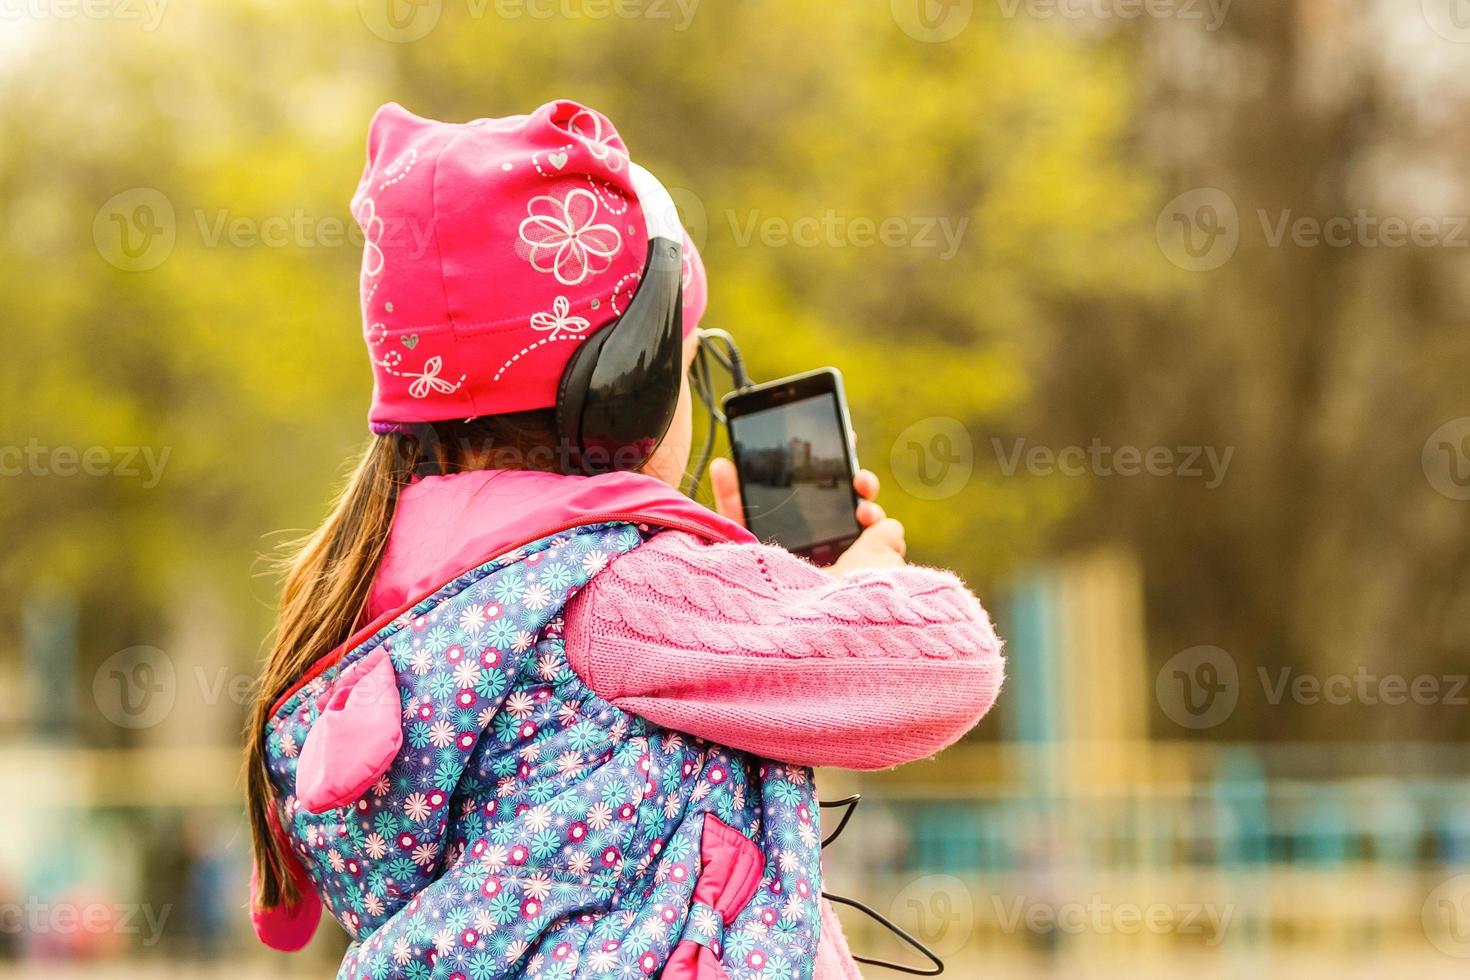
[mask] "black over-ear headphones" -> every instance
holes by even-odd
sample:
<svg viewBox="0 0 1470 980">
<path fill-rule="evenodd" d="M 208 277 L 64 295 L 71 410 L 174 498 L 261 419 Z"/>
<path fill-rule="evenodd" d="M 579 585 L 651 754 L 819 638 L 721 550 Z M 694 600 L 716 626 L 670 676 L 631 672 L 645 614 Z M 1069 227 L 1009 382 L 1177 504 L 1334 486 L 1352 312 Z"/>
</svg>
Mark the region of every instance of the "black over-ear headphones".
<svg viewBox="0 0 1470 980">
<path fill-rule="evenodd" d="M 676 408 L 682 380 L 682 229 L 670 194 L 649 171 L 630 162 L 630 175 L 647 227 L 648 251 L 642 276 L 627 309 L 614 321 L 593 334 L 577 347 L 559 382 L 556 409 L 556 424 L 567 472 L 589 474 L 635 470 L 648 461 L 669 429 Z"/>
</svg>

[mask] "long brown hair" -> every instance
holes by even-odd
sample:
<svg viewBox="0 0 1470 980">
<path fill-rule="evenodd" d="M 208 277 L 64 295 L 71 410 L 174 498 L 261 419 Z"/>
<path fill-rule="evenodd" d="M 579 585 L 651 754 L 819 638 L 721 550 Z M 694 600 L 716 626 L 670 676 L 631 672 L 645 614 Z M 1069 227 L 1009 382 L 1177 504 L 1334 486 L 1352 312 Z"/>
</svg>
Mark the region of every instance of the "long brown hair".
<svg viewBox="0 0 1470 980">
<path fill-rule="evenodd" d="M 265 749 L 265 730 L 276 700 L 320 658 L 346 641 L 357 628 L 388 537 L 400 492 L 420 473 L 481 469 L 558 469 L 552 411 L 538 410 L 445 423 L 435 423 L 375 436 L 362 454 L 324 523 L 314 532 L 288 546 L 282 595 L 270 650 L 260 674 L 245 734 L 244 779 L 258 888 L 255 901 L 260 909 L 295 904 L 302 898 L 288 871 L 282 841 L 270 829 L 267 812 L 274 802 Z"/>
</svg>

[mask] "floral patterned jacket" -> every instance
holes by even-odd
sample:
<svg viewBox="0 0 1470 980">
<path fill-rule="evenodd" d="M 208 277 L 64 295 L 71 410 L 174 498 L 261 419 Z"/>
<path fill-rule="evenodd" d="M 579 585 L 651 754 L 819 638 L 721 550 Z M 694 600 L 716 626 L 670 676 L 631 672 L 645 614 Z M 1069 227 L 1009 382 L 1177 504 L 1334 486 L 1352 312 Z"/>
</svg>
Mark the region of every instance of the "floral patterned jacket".
<svg viewBox="0 0 1470 980">
<path fill-rule="evenodd" d="M 820 831 L 810 769 L 767 762 L 655 726 L 599 698 L 567 664 L 562 608 L 599 570 L 658 531 L 650 525 L 608 520 L 552 534 L 471 569 L 317 666 L 277 704 L 265 737 L 276 799 L 273 821 L 301 865 L 293 872 L 317 894 L 354 940 L 338 973 L 341 978 L 605 979 L 658 975 L 672 979 L 810 978 L 819 936 Z"/>
</svg>

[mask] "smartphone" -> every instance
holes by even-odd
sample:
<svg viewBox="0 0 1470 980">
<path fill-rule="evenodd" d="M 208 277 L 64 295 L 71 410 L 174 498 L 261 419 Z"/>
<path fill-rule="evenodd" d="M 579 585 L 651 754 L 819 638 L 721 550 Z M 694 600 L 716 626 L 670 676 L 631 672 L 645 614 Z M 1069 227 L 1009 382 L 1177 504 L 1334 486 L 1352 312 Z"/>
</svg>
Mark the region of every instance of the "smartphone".
<svg viewBox="0 0 1470 980">
<path fill-rule="evenodd" d="M 763 542 L 777 544 L 820 565 L 830 564 L 853 542 L 861 531 L 854 513 L 859 500 L 852 484 L 857 465 L 853 436 L 840 373 L 834 368 L 826 368 L 731 392 L 722 402 L 740 488 L 746 526 Z"/>
</svg>

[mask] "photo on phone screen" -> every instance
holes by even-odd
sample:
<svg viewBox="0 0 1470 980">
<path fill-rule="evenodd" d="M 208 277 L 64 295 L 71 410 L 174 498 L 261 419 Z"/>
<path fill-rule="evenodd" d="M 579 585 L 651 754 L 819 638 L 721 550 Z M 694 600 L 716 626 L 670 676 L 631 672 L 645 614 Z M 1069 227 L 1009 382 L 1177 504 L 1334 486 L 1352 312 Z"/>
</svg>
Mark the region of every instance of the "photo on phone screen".
<svg viewBox="0 0 1470 980">
<path fill-rule="evenodd" d="M 778 544 L 823 565 L 831 562 L 855 539 L 860 530 L 855 517 L 857 498 L 852 485 L 856 464 L 840 376 L 834 369 L 825 369 L 731 393 L 724 402 L 733 457 L 737 469 L 747 527 L 762 541 Z"/>
</svg>

